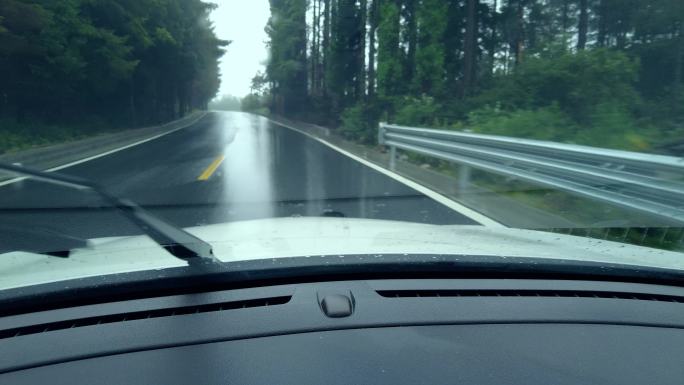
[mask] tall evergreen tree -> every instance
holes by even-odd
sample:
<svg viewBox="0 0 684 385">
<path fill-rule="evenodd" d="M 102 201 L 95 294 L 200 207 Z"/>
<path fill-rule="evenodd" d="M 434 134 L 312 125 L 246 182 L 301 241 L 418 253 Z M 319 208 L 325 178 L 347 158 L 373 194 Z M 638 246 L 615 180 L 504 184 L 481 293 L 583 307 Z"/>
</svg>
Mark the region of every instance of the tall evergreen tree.
<svg viewBox="0 0 684 385">
<path fill-rule="evenodd" d="M 588 0 L 579 0 L 579 6 L 580 12 L 578 28 L 577 49 L 581 50 L 585 49 L 587 41 L 588 27 L 589 23 L 588 6 Z"/>
<path fill-rule="evenodd" d="M 309 0 L 313 3 L 311 22 L 312 38 L 309 60 L 320 63 L 320 70 L 311 62 L 311 105 L 315 120 L 342 125 L 345 134 L 369 143 L 378 118 L 421 124 L 452 122 L 459 125 L 487 126 L 489 130 L 505 130 L 510 126 L 534 136 L 560 126 L 567 130 L 558 137 L 576 137 L 579 142 L 591 137 L 608 137 L 608 132 L 637 132 L 642 122 L 648 122 L 645 131 L 655 126 L 676 127 L 678 119 L 684 121 L 680 99 L 684 55 L 683 2 L 679 0 Z M 296 59 L 281 52 L 303 33 L 284 28 L 271 38 L 271 68 L 297 68 L 296 63 L 306 63 L 307 58 L 299 54 Z M 281 99 L 295 88 L 283 85 L 282 73 L 268 71 L 272 95 Z M 297 0 L 271 0 L 290 10 Z M 281 105 L 277 112 L 293 113 Z M 643 112 L 659 110 L 659 115 Z M 306 84 L 306 77 L 296 85 Z"/>
<path fill-rule="evenodd" d="M 464 64 L 463 85 L 461 89 L 461 96 L 465 95 L 471 92 L 475 82 L 477 38 L 478 32 L 477 10 L 479 2 L 478 0 L 467 0 L 466 32 L 464 42 Z"/>
<path fill-rule="evenodd" d="M 4 0 L 0 3 L 0 86 L 4 97 L 0 97 L 0 117 L 24 119 L 29 117 L 53 124 L 94 118 L 112 125 L 147 124 L 172 119 L 184 114 L 193 108 L 203 108 L 217 92 L 219 85 L 218 61 L 228 43 L 217 39 L 209 20 L 209 14 L 215 6 L 199 0 L 78 0 L 60 1 Z"/>
<path fill-rule="evenodd" d="M 369 17 L 368 15 L 369 23 L 369 40 L 368 75 L 367 74 L 368 88 L 367 93 L 369 100 L 373 100 L 375 95 L 376 89 L 376 38 L 379 21 L 379 4 L 381 0 L 370 0 Z"/>
<path fill-rule="evenodd" d="M 422 0 L 420 8 L 416 11 L 417 26 L 417 45 L 414 64 L 415 72 L 412 81 L 411 91 L 416 95 L 442 96 L 445 91 L 444 87 L 445 71 L 444 61 L 445 55 L 445 45 L 443 40 L 447 25 L 447 4 L 441 0 Z"/>
<path fill-rule="evenodd" d="M 402 82 L 405 80 L 403 76 L 404 69 L 403 68 L 402 52 L 400 46 L 400 24 L 401 20 L 400 11 L 400 7 L 395 0 L 380 0 L 380 21 L 378 29 L 378 56 L 377 60 L 378 92 L 380 96 L 386 98 L 400 95 L 403 89 Z"/>
<path fill-rule="evenodd" d="M 272 83 L 272 89 L 274 108 L 280 114 L 287 113 L 296 114 L 306 109 L 307 91 L 307 61 L 306 16 L 307 4 L 306 0 L 271 0 L 271 17 L 267 26 L 266 31 L 270 39 L 270 51 L 271 59 L 267 67 L 267 73 Z"/>
</svg>

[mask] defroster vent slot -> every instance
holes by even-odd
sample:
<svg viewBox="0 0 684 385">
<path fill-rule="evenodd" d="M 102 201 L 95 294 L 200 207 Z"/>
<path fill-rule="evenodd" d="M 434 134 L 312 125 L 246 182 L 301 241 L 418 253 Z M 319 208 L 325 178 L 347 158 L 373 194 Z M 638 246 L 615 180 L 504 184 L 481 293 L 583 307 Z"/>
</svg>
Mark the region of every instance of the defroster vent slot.
<svg viewBox="0 0 684 385">
<path fill-rule="evenodd" d="M 177 307 L 113 314 L 68 320 L 51 323 L 47 323 L 10 329 L 0 330 L 0 339 L 10 338 L 59 330 L 69 329 L 94 325 L 106 324 L 181 315 L 215 312 L 230 310 L 278 305 L 286 304 L 291 298 L 291 296 L 274 297 L 207 304 L 181 307 Z"/>
<path fill-rule="evenodd" d="M 378 290 L 377 293 L 384 297 L 391 298 L 452 297 L 545 297 L 568 298 L 597 298 L 620 299 L 671 302 L 680 303 L 684 303 L 684 297 L 678 296 L 656 294 L 621 292 L 599 291 L 563 290 L 477 290 L 466 289 L 462 290 Z"/>
</svg>

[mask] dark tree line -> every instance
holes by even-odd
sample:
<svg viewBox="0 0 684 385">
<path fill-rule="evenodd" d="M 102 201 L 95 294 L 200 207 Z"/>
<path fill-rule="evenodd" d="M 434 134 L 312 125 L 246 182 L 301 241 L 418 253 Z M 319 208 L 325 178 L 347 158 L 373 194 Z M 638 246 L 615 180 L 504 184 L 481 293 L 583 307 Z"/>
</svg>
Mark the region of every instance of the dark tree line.
<svg viewBox="0 0 684 385">
<path fill-rule="evenodd" d="M 0 0 L 0 119 L 65 125 L 96 120 L 110 126 L 151 124 L 178 118 L 194 108 L 204 108 L 217 92 L 219 85 L 218 61 L 229 42 L 219 40 L 214 33 L 208 17 L 215 5 L 198 0 Z"/>
<path fill-rule="evenodd" d="M 376 122 L 381 119 L 403 123 L 463 128 L 507 134 L 638 149 L 646 149 L 661 138 L 684 133 L 684 98 L 682 72 L 684 68 L 684 1 L 678 0 L 270 0 L 272 16 L 267 28 L 271 58 L 261 83 L 269 85 L 262 100 L 276 113 L 339 126 L 347 136 L 371 142 Z"/>
</svg>

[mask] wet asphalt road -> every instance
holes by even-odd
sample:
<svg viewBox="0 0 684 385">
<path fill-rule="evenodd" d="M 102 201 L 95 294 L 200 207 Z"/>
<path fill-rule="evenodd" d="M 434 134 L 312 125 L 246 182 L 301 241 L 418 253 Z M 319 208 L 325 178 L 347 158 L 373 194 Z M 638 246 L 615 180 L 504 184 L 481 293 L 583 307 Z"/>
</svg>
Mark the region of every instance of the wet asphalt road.
<svg viewBox="0 0 684 385">
<path fill-rule="evenodd" d="M 302 134 L 255 115 L 225 112 L 211 113 L 194 125 L 154 140 L 99 158 L 64 169 L 60 173 L 81 177 L 94 181 L 116 195 L 130 199 L 175 225 L 182 227 L 272 217 L 297 216 L 338 216 L 394 220 L 439 224 L 476 224 L 472 220 L 409 187 Z M 141 234 L 140 230 L 110 208 L 103 207 L 99 198 L 89 193 L 36 181 L 24 181 L 0 187 L 0 226 L 17 228 L 50 229 L 81 238 Z"/>
</svg>

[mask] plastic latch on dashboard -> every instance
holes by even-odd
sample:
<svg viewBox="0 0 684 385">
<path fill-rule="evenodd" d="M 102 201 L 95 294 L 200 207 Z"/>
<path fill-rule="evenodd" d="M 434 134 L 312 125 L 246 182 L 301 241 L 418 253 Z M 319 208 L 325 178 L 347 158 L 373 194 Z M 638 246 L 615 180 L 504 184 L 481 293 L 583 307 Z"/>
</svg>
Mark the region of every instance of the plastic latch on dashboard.
<svg viewBox="0 0 684 385">
<path fill-rule="evenodd" d="M 353 312 L 353 302 L 351 298 L 345 295 L 339 294 L 331 294 L 326 296 L 320 301 L 320 305 L 323 312 L 326 316 L 333 318 L 341 318 L 350 316 Z"/>
</svg>

